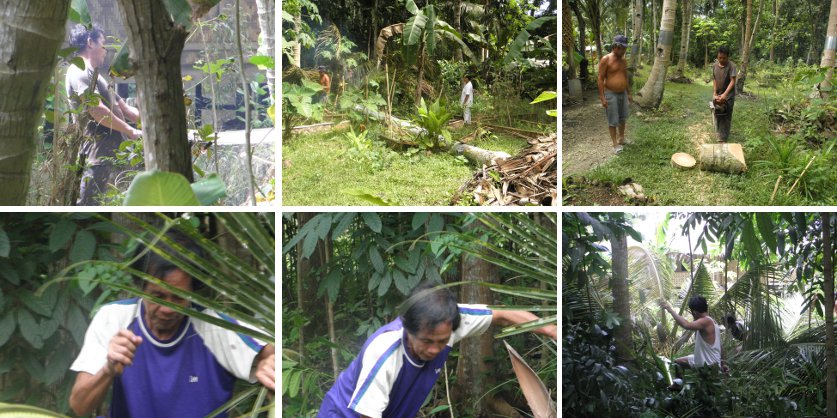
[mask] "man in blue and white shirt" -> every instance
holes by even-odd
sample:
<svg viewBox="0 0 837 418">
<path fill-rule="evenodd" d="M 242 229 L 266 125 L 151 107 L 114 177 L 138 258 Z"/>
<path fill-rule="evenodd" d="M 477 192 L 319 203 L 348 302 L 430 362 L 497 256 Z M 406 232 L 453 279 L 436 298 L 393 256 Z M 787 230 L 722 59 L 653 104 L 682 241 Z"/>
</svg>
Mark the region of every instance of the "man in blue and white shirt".
<svg viewBox="0 0 837 418">
<path fill-rule="evenodd" d="M 275 391 L 275 347 L 252 338 L 181 314 L 167 307 L 146 300 L 135 298 L 105 305 L 95 315 L 86 333 L 83 347 L 70 369 L 78 372 L 69 400 L 70 406 L 78 416 L 88 415 L 100 406 L 109 390 L 113 388 L 109 417 L 204 417 L 231 399 L 235 379 L 258 382 Z M 176 288 L 193 291 L 196 283 L 188 274 L 150 250 L 141 260 L 142 270 Z M 151 295 L 182 306 L 188 306 L 188 301 L 153 283 L 145 283 L 144 290 Z M 207 314 L 232 322 L 236 320 L 206 309 Z"/>
<path fill-rule="evenodd" d="M 453 345 L 464 338 L 483 334 L 490 325 L 508 325 L 522 323 L 537 319 L 535 315 L 525 311 L 491 310 L 484 305 L 472 305 L 458 304 L 450 291 L 446 289 L 436 289 L 430 284 L 422 284 L 413 291 L 409 300 L 411 304 L 400 317 L 380 328 L 365 342 L 358 357 L 340 375 L 325 397 L 318 413 L 318 418 L 397 417 L 414 417 L 430 392 L 442 370 Z M 557 340 L 557 327 L 552 325 L 534 331 Z"/>
</svg>

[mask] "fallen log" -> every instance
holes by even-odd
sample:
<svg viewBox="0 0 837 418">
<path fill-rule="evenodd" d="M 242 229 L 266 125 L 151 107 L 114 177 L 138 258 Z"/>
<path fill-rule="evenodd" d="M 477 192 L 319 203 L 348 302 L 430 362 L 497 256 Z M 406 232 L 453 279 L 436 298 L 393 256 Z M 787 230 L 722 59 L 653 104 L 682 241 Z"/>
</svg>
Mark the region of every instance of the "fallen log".
<svg viewBox="0 0 837 418">
<path fill-rule="evenodd" d="M 705 144 L 701 145 L 700 160 L 700 166 L 701 170 L 705 170 L 735 174 L 741 173 L 747 170 L 746 163 L 744 157 L 743 150 L 740 144 L 734 144 Z"/>
<path fill-rule="evenodd" d="M 501 130 L 524 137 L 527 139 L 537 138 L 542 136 L 544 134 L 541 132 L 533 131 L 499 125 L 488 124 L 484 124 L 484 126 L 491 128 L 495 130 Z"/>
<path fill-rule="evenodd" d="M 510 154 L 500 151 L 496 151 L 486 150 L 457 141 L 448 147 L 448 152 L 455 155 L 463 155 L 471 161 L 479 165 L 492 165 L 504 160 L 510 158 Z M 426 131 L 422 128 L 418 127 L 407 121 L 391 116 L 386 115 L 385 113 L 371 110 L 357 104 L 354 109 L 385 123 L 389 123 L 414 135 L 420 135 Z M 440 135 L 439 138 L 441 143 L 446 143 L 446 139 Z"/>
</svg>

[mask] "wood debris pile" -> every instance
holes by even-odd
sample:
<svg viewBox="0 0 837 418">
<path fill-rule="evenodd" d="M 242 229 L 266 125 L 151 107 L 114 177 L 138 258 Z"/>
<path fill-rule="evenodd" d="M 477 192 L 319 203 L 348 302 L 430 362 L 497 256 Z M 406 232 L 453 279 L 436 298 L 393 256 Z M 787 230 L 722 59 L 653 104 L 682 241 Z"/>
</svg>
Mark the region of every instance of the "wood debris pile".
<svg viewBox="0 0 837 418">
<path fill-rule="evenodd" d="M 557 186 L 557 134 L 527 140 L 530 146 L 514 157 L 499 162 L 495 165 L 485 166 L 475 174 L 471 180 L 464 184 L 452 199 L 452 203 L 456 204 L 464 193 L 471 194 L 476 204 L 487 206 L 530 205 L 558 205 Z"/>
</svg>

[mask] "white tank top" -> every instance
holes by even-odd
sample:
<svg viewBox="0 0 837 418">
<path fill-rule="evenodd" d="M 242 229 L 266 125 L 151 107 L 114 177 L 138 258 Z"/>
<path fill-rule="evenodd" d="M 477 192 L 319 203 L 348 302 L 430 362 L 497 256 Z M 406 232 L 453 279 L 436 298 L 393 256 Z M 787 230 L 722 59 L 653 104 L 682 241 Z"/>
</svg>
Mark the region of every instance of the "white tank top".
<svg viewBox="0 0 837 418">
<path fill-rule="evenodd" d="M 710 320 L 712 320 L 715 332 L 715 339 L 714 344 L 711 345 L 706 342 L 700 332 L 697 332 L 695 336 L 695 344 L 694 361 L 696 367 L 701 367 L 707 365 L 719 364 L 721 360 L 720 331 L 713 318 L 709 317 Z"/>
</svg>

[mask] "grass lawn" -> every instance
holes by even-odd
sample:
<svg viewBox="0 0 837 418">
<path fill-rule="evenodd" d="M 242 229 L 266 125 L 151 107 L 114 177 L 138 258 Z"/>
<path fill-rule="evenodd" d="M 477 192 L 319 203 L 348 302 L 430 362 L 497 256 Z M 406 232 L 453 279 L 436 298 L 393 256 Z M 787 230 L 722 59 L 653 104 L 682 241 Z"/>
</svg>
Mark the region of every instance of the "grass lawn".
<svg viewBox="0 0 837 418">
<path fill-rule="evenodd" d="M 283 139 L 282 150 L 283 173 L 282 177 L 283 205 L 300 206 L 372 205 L 372 203 L 350 193 L 359 192 L 378 197 L 391 204 L 424 206 L 449 205 L 451 198 L 463 184 L 471 178 L 475 170 L 475 166 L 461 158 L 445 153 L 426 153 L 418 150 L 397 152 L 387 148 L 382 141 L 375 140 L 371 151 L 357 152 L 352 142 L 345 134 L 348 130 L 337 130 L 314 134 L 303 134 Z M 515 155 L 527 145 L 524 140 L 497 134 L 495 138 L 471 142 L 476 146 Z M 471 127 L 452 130 L 453 137 L 458 138 L 470 132 Z"/>
<path fill-rule="evenodd" d="M 794 163 L 794 167 L 783 172 L 776 168 L 776 156 L 766 139 L 786 141 L 786 137 L 771 132 L 772 123 L 769 119 L 770 108 L 778 103 L 784 90 L 760 85 L 757 79 L 749 81 L 745 89 L 755 97 L 736 97 L 730 142 L 742 144 L 748 169 L 744 174 L 734 175 L 692 169 L 684 171 L 671 167 L 670 156 L 677 152 L 686 152 L 698 158 L 700 144 L 716 142 L 708 106 L 711 96 L 711 84 L 707 75 L 691 73 L 692 84 L 666 83 L 663 102 L 658 110 L 639 110 L 634 106 L 628 124 L 627 138 L 631 142 L 622 153 L 599 166 L 581 174 L 585 178 L 601 183 L 619 184 L 629 178 L 642 185 L 646 193 L 655 198 L 654 205 L 809 205 L 824 204 L 835 199 L 835 187 L 829 192 L 812 195 L 800 183 L 789 196 L 785 195 L 801 171 L 810 156 Z M 635 85 L 642 86 L 652 66 L 646 66 Z M 820 159 L 825 166 L 833 166 L 835 159 L 833 154 Z M 771 195 L 780 174 L 784 174 L 775 197 L 771 203 Z M 576 192 L 583 193 L 583 187 Z M 569 194 L 575 193 L 571 187 Z"/>
</svg>

